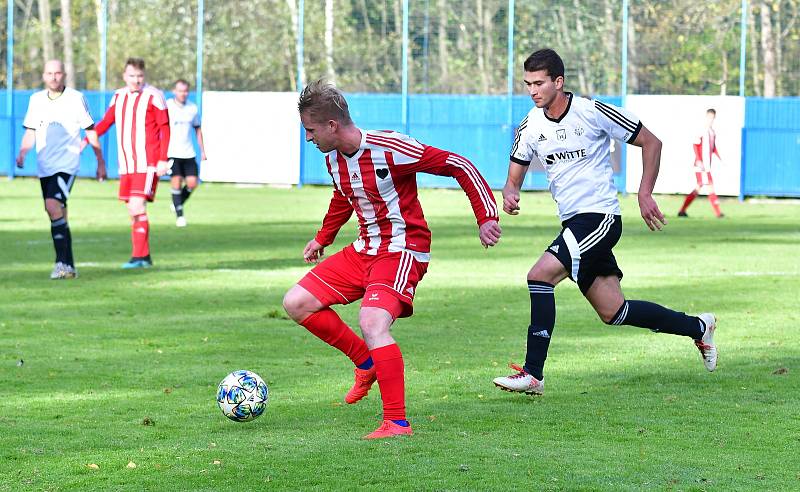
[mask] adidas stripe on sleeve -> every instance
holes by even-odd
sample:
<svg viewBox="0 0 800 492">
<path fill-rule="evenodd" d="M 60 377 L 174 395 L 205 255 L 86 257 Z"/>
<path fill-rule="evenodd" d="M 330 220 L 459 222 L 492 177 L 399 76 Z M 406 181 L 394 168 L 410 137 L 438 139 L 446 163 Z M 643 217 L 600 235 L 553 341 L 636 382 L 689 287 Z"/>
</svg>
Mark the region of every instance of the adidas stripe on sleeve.
<svg viewBox="0 0 800 492">
<path fill-rule="evenodd" d="M 517 129 L 510 153 L 510 160 L 518 164 L 526 166 L 529 165 L 536 153 L 535 149 L 529 139 L 530 137 L 530 132 L 528 123 L 529 119 L 529 115 L 526 115 Z"/>
<path fill-rule="evenodd" d="M 642 127 L 642 124 L 638 117 L 626 110 L 610 104 L 595 100 L 594 103 L 597 124 L 614 139 L 628 143 L 633 143 Z"/>
</svg>

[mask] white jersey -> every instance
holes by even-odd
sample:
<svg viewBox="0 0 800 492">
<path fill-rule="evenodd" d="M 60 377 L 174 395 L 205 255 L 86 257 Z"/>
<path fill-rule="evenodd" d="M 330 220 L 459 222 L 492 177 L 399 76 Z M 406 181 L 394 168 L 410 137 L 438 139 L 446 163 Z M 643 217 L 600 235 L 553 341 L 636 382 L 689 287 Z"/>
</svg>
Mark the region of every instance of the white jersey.
<svg viewBox="0 0 800 492">
<path fill-rule="evenodd" d="M 191 136 L 194 129 L 201 127 L 200 122 L 198 106 L 188 100 L 182 105 L 173 98 L 170 98 L 167 102 L 171 130 L 168 154 L 169 158 L 194 158 L 196 155 Z"/>
<path fill-rule="evenodd" d="M 87 103 L 82 93 L 67 87 L 60 96 L 51 100 L 46 89 L 31 95 L 26 115 L 23 122 L 24 127 L 35 131 L 38 172 L 39 177 L 51 176 L 59 172 L 77 174 L 79 167 L 80 145 L 80 130 L 92 127 L 94 122 L 89 112 Z"/>
<path fill-rule="evenodd" d="M 560 219 L 564 221 L 579 213 L 600 213 L 620 215 L 620 210 L 610 157 L 610 138 L 630 143 L 634 141 L 642 126 L 638 118 L 629 112 L 618 107 L 565 93 L 570 98 L 565 113 L 557 120 L 549 118 L 541 108 L 534 107 L 521 122 L 512 147 L 510 160 L 522 165 L 528 165 L 534 157 L 538 157 L 546 171 L 550 191 L 558 206 Z"/>
</svg>

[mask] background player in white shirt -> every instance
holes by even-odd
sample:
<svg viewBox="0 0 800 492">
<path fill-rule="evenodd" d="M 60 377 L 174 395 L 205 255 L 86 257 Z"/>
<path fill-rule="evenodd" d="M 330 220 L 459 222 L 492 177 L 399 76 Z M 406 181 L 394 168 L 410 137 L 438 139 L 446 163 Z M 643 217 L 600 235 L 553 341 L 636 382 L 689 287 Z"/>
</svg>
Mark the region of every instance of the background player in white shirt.
<svg viewBox="0 0 800 492">
<path fill-rule="evenodd" d="M 707 370 L 714 371 L 718 353 L 713 342 L 715 319 L 711 312 L 692 317 L 646 301 L 626 300 L 619 285 L 622 275 L 612 251 L 622 232 L 621 218 L 610 158 L 610 139 L 614 138 L 642 148 L 643 171 L 638 196 L 641 215 L 650 230 L 660 230 L 666 222 L 652 195 L 660 164 L 661 142 L 632 114 L 618 107 L 578 97 L 564 91 L 564 65 L 557 53 L 549 48 L 533 53 L 524 63 L 524 80 L 535 106 L 521 123 L 512 148 L 507 182 L 503 190 L 505 213 L 516 215 L 520 208 L 520 189 L 530 161 L 537 156 L 546 170 L 551 192 L 558 205 L 563 230 L 529 271 L 527 277 L 531 302 L 531 320 L 528 330 L 526 364 L 522 367 L 512 364 L 516 374 L 493 379 L 494 384 L 507 391 L 542 394 L 544 387 L 543 368 L 555 322 L 554 286 L 568 277 L 573 280 L 604 322 L 610 325 L 624 324 L 647 328 L 655 331 L 691 337 L 700 352 Z"/>
<path fill-rule="evenodd" d="M 106 171 L 103 156 L 85 98 L 81 93 L 64 85 L 65 76 L 63 63 L 57 59 L 46 62 L 43 73 L 44 90 L 34 93 L 30 98 L 28 109 L 23 124 L 25 129 L 16 163 L 22 169 L 27 152 L 36 144 L 38 172 L 47 214 L 51 222 L 51 234 L 56 254 L 55 264 L 50 279 L 76 278 L 77 274 L 73 260 L 71 234 L 67 221 L 67 201 L 79 167 L 79 157 L 81 148 L 80 131 L 85 130 L 86 136 L 95 153 L 97 160 L 96 176 L 99 181 L 106 178 Z"/>
<path fill-rule="evenodd" d="M 206 157 L 198 107 L 188 99 L 190 85 L 186 80 L 178 79 L 175 84 L 173 92 L 175 97 L 167 100 L 167 104 L 171 129 L 168 156 L 172 163 L 171 172 L 171 182 L 172 206 L 176 215 L 176 226 L 181 227 L 186 227 L 186 220 L 184 216 L 184 205 L 198 184 L 198 166 L 194 147 L 190 133 L 195 132 L 201 155 L 201 160 L 205 161 Z"/>
</svg>

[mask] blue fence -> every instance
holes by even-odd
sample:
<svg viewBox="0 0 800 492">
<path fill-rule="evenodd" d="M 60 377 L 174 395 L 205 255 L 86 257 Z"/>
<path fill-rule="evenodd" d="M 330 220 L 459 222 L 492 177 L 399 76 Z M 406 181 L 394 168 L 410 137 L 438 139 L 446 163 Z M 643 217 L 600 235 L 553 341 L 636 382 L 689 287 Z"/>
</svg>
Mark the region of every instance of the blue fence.
<svg viewBox="0 0 800 492">
<path fill-rule="evenodd" d="M 409 124 L 407 129 L 399 125 L 402 99 L 400 95 L 350 94 L 347 98 L 353 120 L 362 128 L 392 130 L 407 133 L 423 143 L 458 153 L 470 159 L 480 171 L 492 188 L 502 188 L 506 181 L 510 148 L 517 125 L 533 106 L 528 96 L 515 96 L 511 102 L 512 121 L 508 121 L 508 98 L 501 96 L 409 95 Z M 323 156 L 313 144 L 305 143 L 302 155 L 301 182 L 305 184 L 330 184 L 330 177 L 327 173 Z M 457 182 L 451 178 L 423 174 L 419 174 L 417 180 L 420 187 L 457 187 Z M 547 185 L 544 172 L 528 173 L 523 188 L 528 189 L 545 189 Z M 624 189 L 624 169 L 615 178 L 620 189 Z M 601 97 L 604 101 L 617 105 L 621 104 L 620 97 Z"/>
<path fill-rule="evenodd" d="M 37 176 L 36 153 L 32 150 L 26 157 L 24 168 L 13 168 L 14 164 L 12 156 L 18 152 L 20 141 L 24 130 L 22 125 L 30 97 L 36 91 L 30 90 L 19 90 L 14 92 L 12 127 L 9 129 L 9 120 L 4 116 L 0 118 L 0 155 L 3 159 L 3 165 L 0 165 L 0 174 L 8 174 L 13 171 L 16 176 Z M 116 128 L 112 127 L 100 140 L 103 151 L 109 178 L 118 178 Z M 88 103 L 92 117 L 97 122 L 102 118 L 113 95 L 113 91 L 106 92 L 94 91 L 82 91 Z M 96 168 L 96 160 L 93 152 L 88 150 L 81 153 L 79 176 L 90 177 L 95 176 Z M 6 115 L 6 98 L 0 98 L 0 115 Z M 164 93 L 167 98 L 172 97 L 172 93 Z M 194 100 L 194 94 L 190 93 L 189 100 Z M 9 143 L 13 145 L 14 153 L 9 147 Z"/>
<path fill-rule="evenodd" d="M 760 195 L 786 197 L 800 197 L 800 98 L 785 98 L 767 99 L 747 98 L 745 108 L 745 124 L 742 141 L 742 177 L 741 196 Z"/>
<path fill-rule="evenodd" d="M 531 100 L 526 96 L 515 96 L 511 101 L 511 118 L 509 122 L 509 99 L 501 96 L 413 95 L 409 97 L 409 128 L 403 128 L 400 122 L 402 100 L 400 94 L 348 94 L 348 100 L 354 120 L 361 128 L 394 130 L 408 133 L 424 143 L 454 151 L 472 160 L 493 188 L 501 188 L 505 184 L 509 150 L 517 124 L 531 108 Z M 800 98 L 777 98 L 773 99 L 747 98 L 742 143 L 742 177 L 741 196 L 761 195 L 783 197 L 800 197 Z M 18 150 L 24 115 L 32 91 L 14 91 L 14 116 L 11 128 L 8 119 L 0 117 L 0 155 L 11 161 L 0 167 L 0 174 L 7 174 L 14 164 L 9 144 Z M 300 182 L 304 184 L 326 184 L 330 182 L 321 153 L 311 144 L 303 143 Z M 117 177 L 117 156 L 116 135 L 112 128 L 102 140 L 110 178 Z M 113 92 L 84 91 L 92 114 L 98 121 L 102 116 Z M 454 187 L 458 184 L 450 178 L 422 174 L 417 178 L 421 187 Z M 81 157 L 80 176 L 94 176 L 96 164 L 92 152 L 84 152 Z M 531 172 L 526 178 L 524 189 L 545 189 L 546 183 L 544 172 Z M 17 175 L 36 176 L 35 152 L 30 152 L 23 170 L 16 170 Z M 621 170 L 615 177 L 619 189 L 624 191 L 624 158 Z M 599 97 L 610 104 L 621 105 L 620 97 Z M 5 99 L 0 97 L 0 115 L 5 115 Z"/>
</svg>

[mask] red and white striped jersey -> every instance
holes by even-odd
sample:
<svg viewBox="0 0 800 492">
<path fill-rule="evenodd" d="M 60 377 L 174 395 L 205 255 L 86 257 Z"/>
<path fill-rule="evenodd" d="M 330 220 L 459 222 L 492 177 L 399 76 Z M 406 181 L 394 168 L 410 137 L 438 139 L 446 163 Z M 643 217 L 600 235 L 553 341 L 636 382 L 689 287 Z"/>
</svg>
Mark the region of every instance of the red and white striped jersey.
<svg viewBox="0 0 800 492">
<path fill-rule="evenodd" d="M 702 170 L 710 171 L 711 160 L 714 155 L 716 155 L 718 159 L 721 158 L 716 145 L 716 133 L 714 129 L 709 127 L 699 134 L 693 145 L 695 156 L 695 167 L 698 167 Z M 699 167 L 697 164 L 698 160 L 701 164 Z"/>
<path fill-rule="evenodd" d="M 349 219 L 354 211 L 359 219 L 359 238 L 352 244 L 358 252 L 374 255 L 384 252 L 408 251 L 419 261 L 426 262 L 430 260 L 430 246 L 431 236 L 418 198 L 416 176 L 417 172 L 454 177 L 467 195 L 479 226 L 488 220 L 498 220 L 498 209 L 491 189 L 475 167 L 469 160 L 456 154 L 423 144 L 408 136 L 390 131 L 361 131 L 362 137 L 359 149 L 351 157 L 335 150 L 326 155 L 326 164 L 333 181 L 334 190 L 329 209 L 315 238 L 323 247 L 332 244 L 339 230 Z"/>
<path fill-rule="evenodd" d="M 119 175 L 147 172 L 147 166 L 154 167 L 160 161 L 166 161 L 170 137 L 169 116 L 164 96 L 161 91 L 149 85 L 144 85 L 140 92 L 132 92 L 125 88 L 119 89 L 114 93 L 109 106 L 102 120 L 95 126 L 98 136 L 102 135 L 116 122 L 119 171 Z"/>
</svg>

